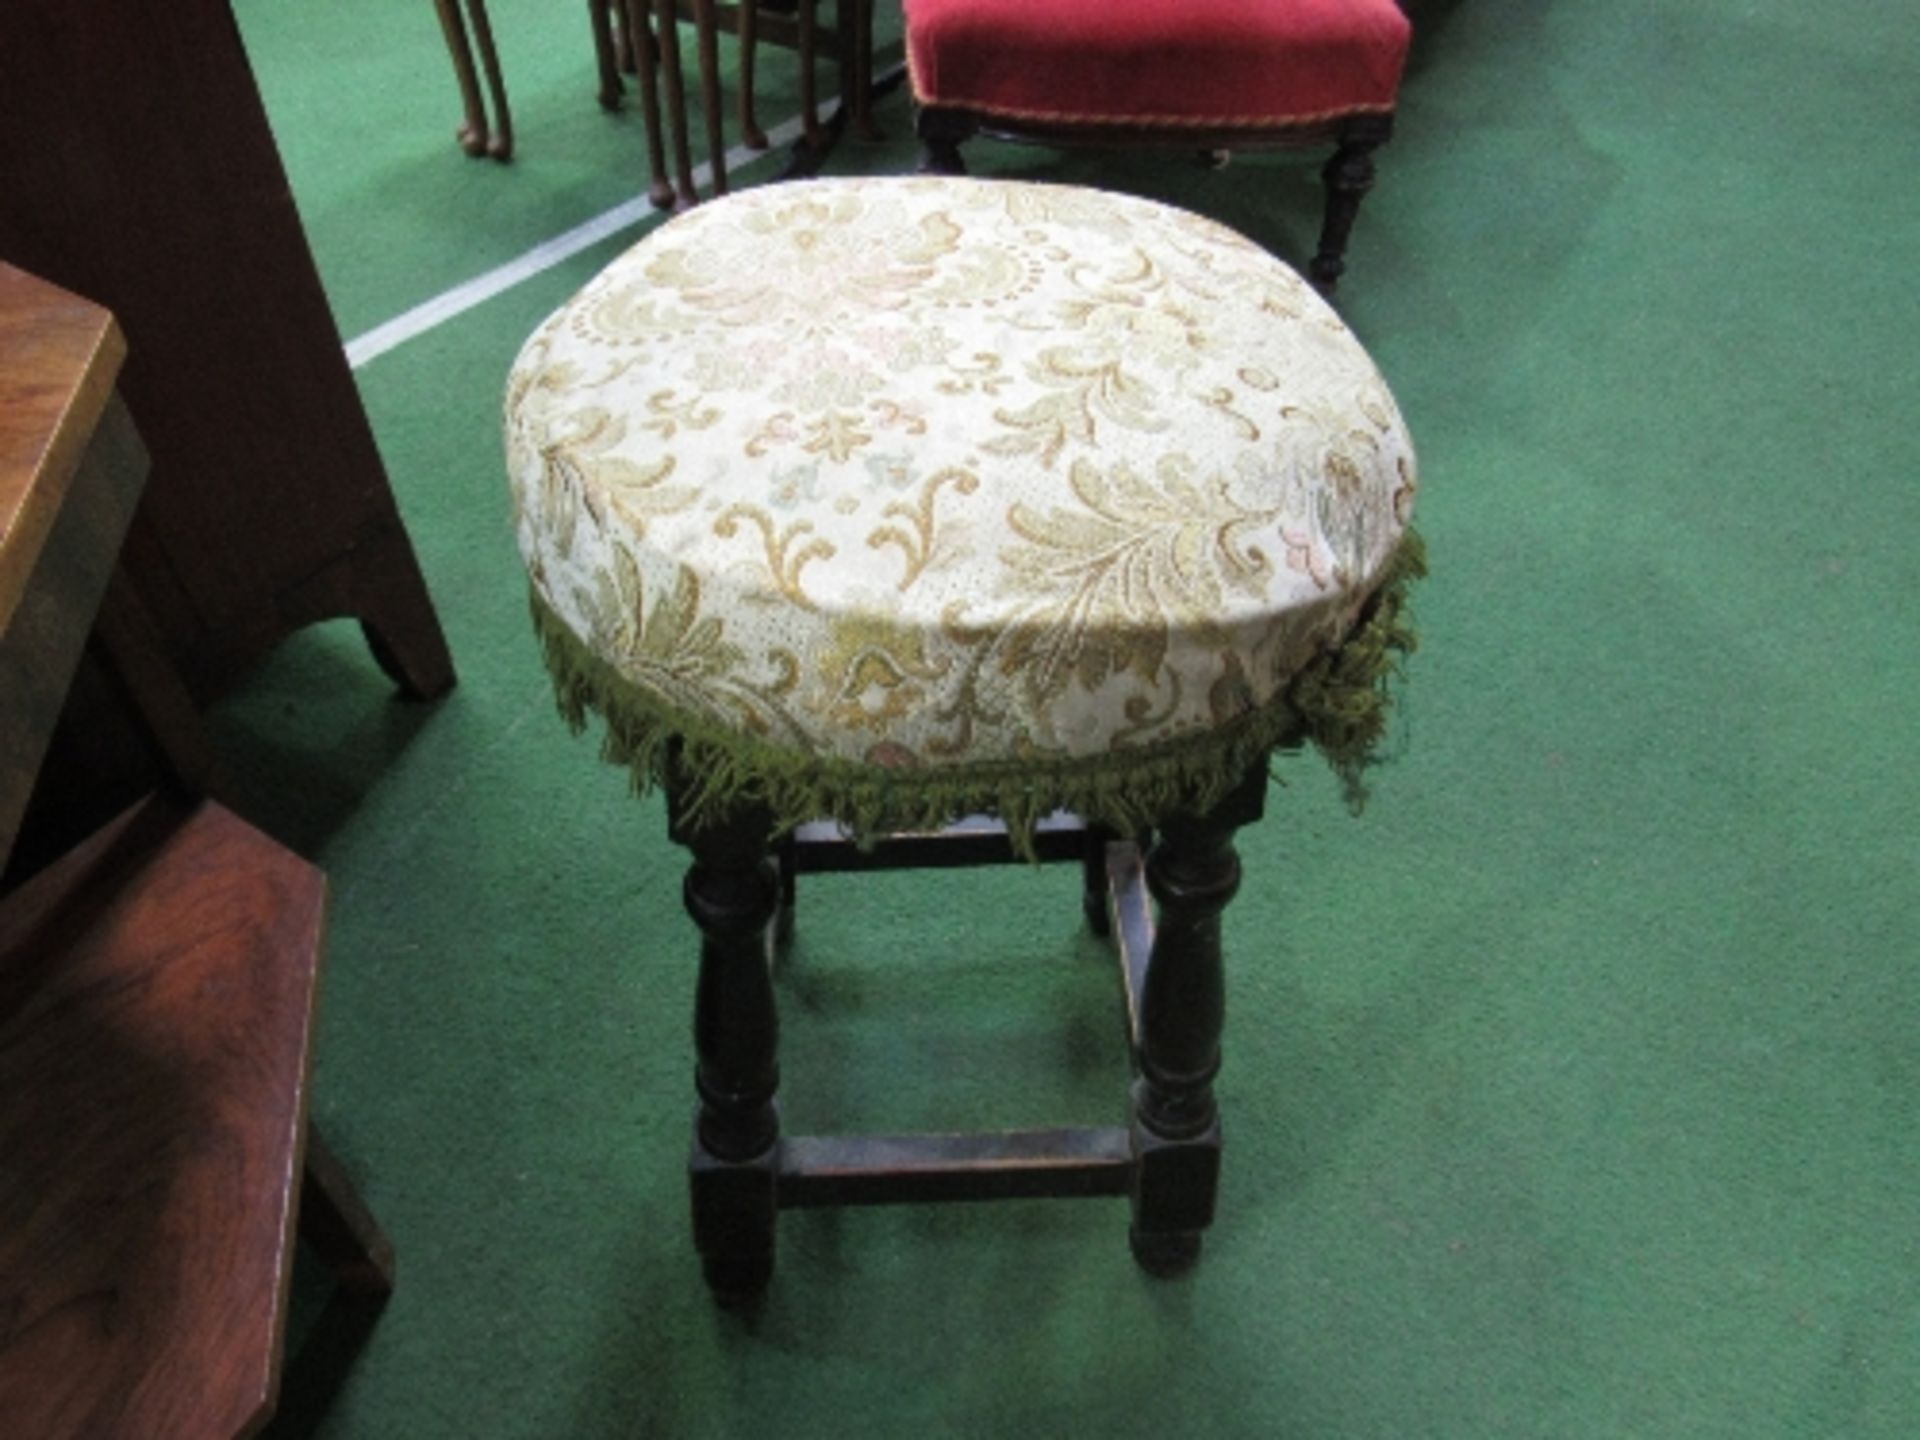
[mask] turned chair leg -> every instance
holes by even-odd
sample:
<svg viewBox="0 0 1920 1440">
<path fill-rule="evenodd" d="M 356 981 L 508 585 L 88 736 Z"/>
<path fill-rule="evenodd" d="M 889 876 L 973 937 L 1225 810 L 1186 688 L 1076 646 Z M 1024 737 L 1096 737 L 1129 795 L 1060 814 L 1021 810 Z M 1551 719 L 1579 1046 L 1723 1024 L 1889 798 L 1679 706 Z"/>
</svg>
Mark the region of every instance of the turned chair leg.
<svg viewBox="0 0 1920 1440">
<path fill-rule="evenodd" d="M 457 135 L 460 146 L 469 155 L 477 157 L 486 154 L 489 138 L 489 127 L 481 96 L 471 45 L 459 7 L 459 0 L 435 0 L 436 11 L 454 68 L 463 111 L 463 120 Z"/>
<path fill-rule="evenodd" d="M 738 12 L 739 82 L 738 113 L 743 142 L 747 147 L 757 150 L 766 150 L 770 143 L 764 131 L 757 122 L 754 91 L 758 34 L 758 18 L 759 0 L 740 0 Z"/>
<path fill-rule="evenodd" d="M 513 125 L 501 67 L 484 0 L 466 0 L 466 9 L 494 113 L 494 126 L 484 152 L 493 159 L 505 161 L 511 158 L 514 146 Z"/>
<path fill-rule="evenodd" d="M 619 0 L 587 0 L 590 28 L 594 47 L 599 85 L 597 99 L 602 110 L 613 111 L 620 107 L 623 88 L 619 75 L 620 66 L 611 8 Z"/>
<path fill-rule="evenodd" d="M 919 173 L 937 175 L 966 175 L 966 168 L 958 147 L 978 131 L 977 121 L 964 112 L 922 106 L 916 113 L 915 126 L 920 145 L 918 167 Z"/>
<path fill-rule="evenodd" d="M 639 95 L 649 163 L 649 201 L 657 209 L 669 209 L 675 204 L 675 191 L 667 175 L 660 100 L 658 50 L 649 11 L 652 0 L 625 0 L 625 32 L 634 50 L 635 74 Z"/>
<path fill-rule="evenodd" d="M 778 1120 L 777 1014 L 766 940 L 780 902 L 780 877 L 768 854 L 769 816 L 757 807 L 743 807 L 685 828 L 675 820 L 675 838 L 694 852 L 684 887 L 685 906 L 702 934 L 694 1023 L 700 1105 L 690 1167 L 694 1235 L 708 1284 L 723 1303 L 745 1303 L 765 1288 L 772 1274 L 775 1240 Z"/>
<path fill-rule="evenodd" d="M 1160 912 L 1139 1002 L 1138 1071 L 1133 1098 L 1132 1248 L 1141 1266 L 1156 1274 L 1179 1273 L 1199 1258 L 1202 1234 L 1213 1219 L 1221 1153 L 1221 1133 L 1212 1083 L 1220 1065 L 1220 1040 L 1224 1018 L 1224 974 L 1220 942 L 1222 912 L 1239 887 L 1240 864 L 1232 842 L 1236 827 L 1258 816 L 1266 778 L 1263 766 L 1204 816 L 1175 816 L 1163 821 L 1147 860 L 1146 879 Z"/>
<path fill-rule="evenodd" d="M 1373 184 L 1375 173 L 1373 153 L 1387 138 L 1390 117 L 1368 117 L 1370 123 L 1353 125 L 1343 132 L 1336 152 L 1321 172 L 1328 198 L 1318 249 L 1310 267 L 1310 278 L 1322 295 L 1332 295 L 1346 267 L 1345 250 L 1362 200 Z"/>
<path fill-rule="evenodd" d="M 804 148 L 817 158 L 823 150 L 825 137 L 819 113 L 815 73 L 817 36 L 817 0 L 797 0 L 797 49 L 800 74 L 800 93 Z"/>
<path fill-rule="evenodd" d="M 664 98 L 665 121 L 670 129 L 676 195 L 673 204 L 676 211 L 690 209 L 699 202 L 693 179 L 686 103 L 680 55 L 677 11 L 674 0 L 655 0 L 656 50 Z"/>
</svg>

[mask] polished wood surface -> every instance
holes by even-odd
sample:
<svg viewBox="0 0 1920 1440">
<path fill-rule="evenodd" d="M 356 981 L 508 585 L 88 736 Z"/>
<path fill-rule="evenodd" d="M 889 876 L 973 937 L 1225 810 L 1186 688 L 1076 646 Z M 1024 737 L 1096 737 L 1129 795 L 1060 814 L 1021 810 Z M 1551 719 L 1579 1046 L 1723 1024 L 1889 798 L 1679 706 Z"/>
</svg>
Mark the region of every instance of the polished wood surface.
<svg viewBox="0 0 1920 1440">
<path fill-rule="evenodd" d="M 247 1435 L 270 1413 L 277 1390 L 295 1217 L 350 1293 L 379 1297 L 392 1288 L 392 1247 L 306 1121 L 312 1018 L 323 939 L 325 880 L 318 871 L 213 803 L 153 798 L 133 807 L 0 903 L 0 1435 L 43 1439 Z M 0 270 L 0 476 L 8 520 L 0 545 L 12 595 L 0 624 L 0 871 L 77 662 L 91 635 L 177 792 L 205 788 L 215 769 L 198 714 L 118 556 L 146 471 L 145 450 L 113 386 L 123 350 L 107 312 L 9 270 Z"/>
<path fill-rule="evenodd" d="M 216 805 L 204 802 L 183 819 L 166 801 L 139 805 L 14 895 L 0 912 L 0 1276 L 0 1415 L 10 1436 L 156 1439 L 242 1435 L 270 1411 L 275 1396 L 305 1128 L 313 1001 L 322 945 L 325 883 L 320 873 Z"/>
<path fill-rule="evenodd" d="M 146 474 L 145 452 L 113 387 L 126 349 L 110 313 L 8 265 L 0 264 L 0 874 L 4 871 L 41 765 L 124 539 Z"/>
<path fill-rule="evenodd" d="M 86 448 L 106 406 L 125 355 L 125 343 L 110 313 L 0 260 L 0 634 L 7 630 Z"/>
</svg>

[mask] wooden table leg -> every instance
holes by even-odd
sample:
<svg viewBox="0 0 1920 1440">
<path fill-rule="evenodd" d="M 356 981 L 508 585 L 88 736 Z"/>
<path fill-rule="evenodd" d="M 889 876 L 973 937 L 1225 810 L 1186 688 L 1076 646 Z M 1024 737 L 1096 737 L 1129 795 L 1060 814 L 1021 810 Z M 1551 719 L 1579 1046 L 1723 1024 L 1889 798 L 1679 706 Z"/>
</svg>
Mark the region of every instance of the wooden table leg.
<svg viewBox="0 0 1920 1440">
<path fill-rule="evenodd" d="M 298 1231 L 330 1270 L 343 1290 L 362 1298 L 384 1300 L 392 1291 L 396 1269 L 393 1245 L 310 1120 L 307 1132 Z"/>
<path fill-rule="evenodd" d="M 142 722 L 174 786 L 185 795 L 220 794 L 224 786 L 212 745 L 199 710 L 178 673 L 167 658 L 163 640 L 123 565 L 116 564 L 95 622 L 95 638 L 111 672 Z"/>
</svg>

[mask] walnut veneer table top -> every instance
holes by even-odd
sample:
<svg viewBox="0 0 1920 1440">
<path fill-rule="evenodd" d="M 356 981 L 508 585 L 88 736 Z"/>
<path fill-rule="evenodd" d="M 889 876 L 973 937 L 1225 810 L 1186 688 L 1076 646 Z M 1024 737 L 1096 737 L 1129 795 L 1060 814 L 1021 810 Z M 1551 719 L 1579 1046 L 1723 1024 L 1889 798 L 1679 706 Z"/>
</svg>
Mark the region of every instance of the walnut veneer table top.
<svg viewBox="0 0 1920 1440">
<path fill-rule="evenodd" d="M 0 635 L 7 631 L 43 550 L 80 459 L 108 401 L 125 354 L 125 344 L 113 316 L 105 310 L 0 261 Z"/>
</svg>

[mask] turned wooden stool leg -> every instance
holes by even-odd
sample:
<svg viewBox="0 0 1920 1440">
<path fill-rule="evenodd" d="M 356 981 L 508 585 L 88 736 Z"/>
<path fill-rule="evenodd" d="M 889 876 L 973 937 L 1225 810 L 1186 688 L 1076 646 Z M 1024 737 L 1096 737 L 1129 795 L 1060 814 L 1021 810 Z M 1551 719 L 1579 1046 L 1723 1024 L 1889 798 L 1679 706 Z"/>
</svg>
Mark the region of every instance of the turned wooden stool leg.
<svg viewBox="0 0 1920 1440">
<path fill-rule="evenodd" d="M 777 948 L 783 948 L 790 944 L 795 932 L 797 896 L 797 860 L 794 834 L 788 833 L 781 841 L 777 849 L 777 860 L 780 890 L 779 909 L 775 924 L 774 941 Z"/>
<path fill-rule="evenodd" d="M 779 903 L 780 880 L 768 853 L 769 817 L 756 807 L 743 807 L 686 830 L 676 820 L 675 837 L 695 855 L 684 885 L 685 906 L 702 932 L 694 1022 L 700 1104 L 690 1169 L 694 1233 L 709 1285 L 723 1302 L 750 1299 L 769 1283 L 774 1257 L 778 1123 L 777 1015 L 769 961 L 768 933 Z"/>
<path fill-rule="evenodd" d="M 1105 826 L 1089 825 L 1085 837 L 1085 849 L 1082 859 L 1082 904 L 1084 917 L 1092 933 L 1104 939 L 1110 935 L 1111 927 L 1108 911 L 1109 879 L 1107 865 L 1107 845 L 1117 836 Z"/>
<path fill-rule="evenodd" d="M 1139 1003 L 1138 1078 L 1134 1086 L 1132 1251 L 1143 1267 L 1157 1274 L 1177 1273 L 1197 1260 L 1203 1231 L 1213 1219 L 1222 1137 L 1212 1085 L 1220 1064 L 1220 1039 L 1224 1018 L 1224 976 L 1220 941 L 1222 912 L 1239 887 L 1240 864 L 1232 843 L 1235 828 L 1258 815 L 1266 778 L 1263 764 L 1220 804 L 1204 815 L 1171 816 L 1162 823 L 1146 864 L 1147 883 L 1160 912 Z"/>
</svg>

